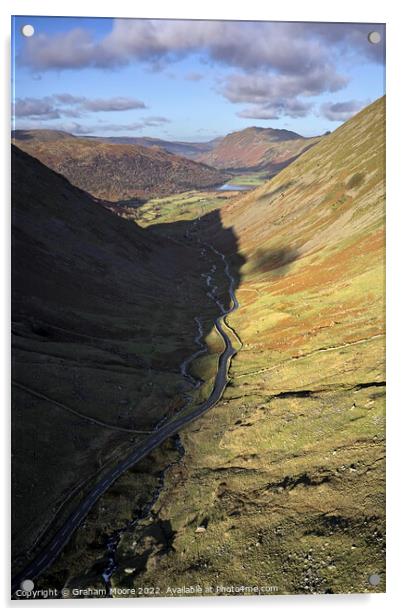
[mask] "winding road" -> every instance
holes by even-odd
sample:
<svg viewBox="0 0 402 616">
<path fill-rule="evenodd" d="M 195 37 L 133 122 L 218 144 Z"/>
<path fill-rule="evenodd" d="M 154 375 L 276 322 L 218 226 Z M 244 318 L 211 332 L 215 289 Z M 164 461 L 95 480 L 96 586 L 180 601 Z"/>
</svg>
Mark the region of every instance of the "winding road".
<svg viewBox="0 0 402 616">
<path fill-rule="evenodd" d="M 122 474 L 137 463 L 167 439 L 173 436 L 183 427 L 199 417 L 219 402 L 229 381 L 228 373 L 231 361 L 237 351 L 233 345 L 231 337 L 240 342 L 238 336 L 226 321 L 228 315 L 235 311 L 239 305 L 235 293 L 235 280 L 231 274 L 229 265 L 225 255 L 209 244 L 205 245 L 223 260 L 225 273 L 229 281 L 230 306 L 227 310 L 212 293 L 211 295 L 223 313 L 214 320 L 215 327 L 223 339 L 225 347 L 219 358 L 218 367 L 212 392 L 205 401 L 184 416 L 178 418 L 158 428 L 130 455 L 111 470 L 102 480 L 98 481 L 78 507 L 65 522 L 45 548 L 35 557 L 33 561 L 12 580 L 12 592 L 16 591 L 24 580 L 36 578 L 47 568 L 51 565 L 77 528 L 83 521 L 99 498 Z"/>
</svg>

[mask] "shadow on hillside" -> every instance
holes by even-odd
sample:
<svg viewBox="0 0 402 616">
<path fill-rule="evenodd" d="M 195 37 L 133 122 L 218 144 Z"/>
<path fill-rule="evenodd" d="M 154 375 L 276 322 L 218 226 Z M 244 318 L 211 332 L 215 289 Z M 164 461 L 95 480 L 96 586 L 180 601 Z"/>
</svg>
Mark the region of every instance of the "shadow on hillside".
<svg viewBox="0 0 402 616">
<path fill-rule="evenodd" d="M 212 247 L 225 256 L 229 265 L 230 273 L 234 283 L 234 291 L 238 288 L 241 278 L 241 268 L 247 260 L 239 253 L 239 242 L 233 227 L 223 227 L 220 209 L 207 213 L 195 220 L 166 223 L 152 225 L 149 229 L 156 233 L 161 234 L 181 242 L 194 249 L 196 259 L 199 260 L 201 253 L 205 252 L 205 263 L 214 264 L 220 269 L 220 298 L 225 297 L 225 306 L 230 305 L 229 280 L 226 275 L 222 275 L 225 264 L 221 257 L 212 251 Z M 226 288 L 221 284 L 226 282 Z"/>
<path fill-rule="evenodd" d="M 271 276 L 279 277 L 287 274 L 290 268 L 291 264 L 299 258 L 300 254 L 296 248 L 290 247 L 284 247 L 279 249 L 265 250 L 257 249 L 252 260 L 252 271 L 269 272 Z"/>
<path fill-rule="evenodd" d="M 78 478 L 92 486 L 101 460 L 133 442 L 132 430 L 153 430 L 164 417 L 173 417 L 185 404 L 180 375 L 182 363 L 200 349 L 196 319 L 202 320 L 202 337 L 205 342 L 222 310 L 216 300 L 227 308 L 230 304 L 229 280 L 225 272 L 225 261 L 208 244 L 224 255 L 230 268 L 233 291 L 238 287 L 245 261 L 239 250 L 239 241 L 233 228 L 224 228 L 219 210 L 208 213 L 193 221 L 159 224 L 145 229 L 117 215 L 30 156 L 14 148 L 12 201 L 13 373 L 12 411 L 13 427 L 13 562 L 16 572 L 23 569 L 31 546 L 38 540 L 37 531 L 49 522 L 53 504 L 75 489 Z M 257 266 L 266 271 L 285 267 L 298 256 L 287 248 L 270 253 L 258 252 Z M 200 363 L 198 378 L 213 379 L 215 357 Z M 206 285 L 211 270 L 216 291 Z"/>
<path fill-rule="evenodd" d="M 241 280 L 241 269 L 247 261 L 239 251 L 239 243 L 238 238 L 233 227 L 223 227 L 220 210 L 215 210 L 201 217 L 196 221 L 183 221 L 167 224 L 155 224 L 149 228 L 155 232 L 163 234 L 188 244 L 196 246 L 198 242 L 211 245 L 226 256 L 230 266 L 230 272 L 237 290 Z M 287 274 L 291 266 L 300 256 L 298 249 L 290 246 L 285 246 L 280 248 L 268 250 L 257 249 L 251 257 L 250 270 L 254 272 L 261 271 L 277 277 Z M 291 182 L 271 193 L 279 192 L 292 184 Z M 224 291 L 229 299 L 228 289 Z M 219 256 L 215 255 L 218 263 L 219 263 Z"/>
<path fill-rule="evenodd" d="M 13 130 L 11 136 L 13 138 L 18 139 L 24 141 L 31 140 L 34 138 L 32 134 L 28 131 L 22 130 Z"/>
</svg>

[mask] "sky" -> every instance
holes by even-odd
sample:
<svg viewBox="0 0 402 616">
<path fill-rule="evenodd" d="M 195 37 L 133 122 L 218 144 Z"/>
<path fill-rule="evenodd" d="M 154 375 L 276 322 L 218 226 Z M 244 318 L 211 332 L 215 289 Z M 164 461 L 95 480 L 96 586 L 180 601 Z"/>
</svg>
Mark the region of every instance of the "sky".
<svg viewBox="0 0 402 616">
<path fill-rule="evenodd" d="M 13 18 L 12 64 L 13 129 L 58 129 L 80 135 L 153 137 L 170 140 L 205 141 L 251 126 L 286 128 L 307 137 L 332 131 L 368 104 L 385 93 L 385 26 L 381 24 L 167 20 L 19 16 Z M 373 31 L 381 33 L 381 43 L 371 44 L 367 36 Z M 22 27 L 27 24 L 34 26 L 34 35 L 23 37 Z"/>
</svg>

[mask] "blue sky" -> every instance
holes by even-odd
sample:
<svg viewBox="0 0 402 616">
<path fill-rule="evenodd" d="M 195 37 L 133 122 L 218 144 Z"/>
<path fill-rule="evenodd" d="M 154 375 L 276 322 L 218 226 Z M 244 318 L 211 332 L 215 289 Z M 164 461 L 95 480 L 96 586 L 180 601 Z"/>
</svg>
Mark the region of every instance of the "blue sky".
<svg viewBox="0 0 402 616">
<path fill-rule="evenodd" d="M 77 134 L 147 136 L 179 140 L 203 141 L 251 126 L 286 128 L 308 137 L 334 129 L 367 104 L 384 94 L 384 26 L 376 24 L 327 24 L 268 22 L 232 22 L 41 17 L 18 16 L 13 21 L 13 103 L 15 128 L 57 128 Z M 35 33 L 30 39 L 21 35 L 21 27 L 28 23 L 34 25 Z M 366 37 L 373 31 L 381 32 L 382 42 L 373 46 Z"/>
</svg>

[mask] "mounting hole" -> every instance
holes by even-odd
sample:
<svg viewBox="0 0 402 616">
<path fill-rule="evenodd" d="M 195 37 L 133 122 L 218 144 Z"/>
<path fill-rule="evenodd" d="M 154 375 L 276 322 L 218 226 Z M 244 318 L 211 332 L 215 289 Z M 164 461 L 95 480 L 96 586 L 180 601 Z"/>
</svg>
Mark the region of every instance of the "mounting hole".
<svg viewBox="0 0 402 616">
<path fill-rule="evenodd" d="M 26 579 L 22 581 L 20 586 L 21 590 L 28 592 L 31 592 L 34 588 L 34 583 L 33 581 L 29 579 Z"/>
<path fill-rule="evenodd" d="M 30 24 L 25 24 L 21 29 L 22 35 L 25 37 L 31 37 L 34 35 L 35 31 L 34 27 Z"/>
<path fill-rule="evenodd" d="M 370 575 L 368 580 L 370 585 L 374 586 L 378 586 L 380 584 L 381 580 L 381 576 L 378 574 L 374 574 Z"/>
<path fill-rule="evenodd" d="M 368 39 L 371 44 L 377 44 L 381 42 L 381 34 L 377 31 L 373 31 L 368 34 Z"/>
</svg>

